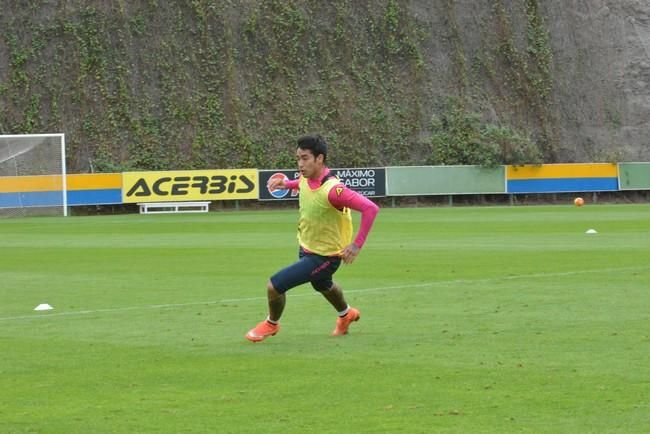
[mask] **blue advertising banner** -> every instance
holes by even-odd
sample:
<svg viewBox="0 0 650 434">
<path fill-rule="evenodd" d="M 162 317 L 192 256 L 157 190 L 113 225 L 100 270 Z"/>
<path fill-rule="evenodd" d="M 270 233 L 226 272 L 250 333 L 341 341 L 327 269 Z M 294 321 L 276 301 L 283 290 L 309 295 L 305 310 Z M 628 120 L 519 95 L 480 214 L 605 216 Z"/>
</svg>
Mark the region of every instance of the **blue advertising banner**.
<svg viewBox="0 0 650 434">
<path fill-rule="evenodd" d="M 342 180 L 345 186 L 367 197 L 382 197 L 386 195 L 386 168 L 332 168 L 330 172 Z M 266 186 L 270 179 L 276 177 L 285 177 L 289 179 L 295 179 L 299 178 L 300 174 L 297 170 L 259 170 L 259 200 L 289 200 L 298 198 L 298 191 L 280 190 L 270 191 Z"/>
</svg>

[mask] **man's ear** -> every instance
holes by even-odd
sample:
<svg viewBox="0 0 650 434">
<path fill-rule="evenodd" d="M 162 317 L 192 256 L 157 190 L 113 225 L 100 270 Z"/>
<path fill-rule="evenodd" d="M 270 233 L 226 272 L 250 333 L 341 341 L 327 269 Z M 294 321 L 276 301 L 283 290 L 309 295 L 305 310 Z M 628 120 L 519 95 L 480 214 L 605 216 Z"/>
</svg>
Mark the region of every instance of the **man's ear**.
<svg viewBox="0 0 650 434">
<path fill-rule="evenodd" d="M 316 162 L 324 163 L 324 154 L 319 154 L 316 158 Z"/>
</svg>

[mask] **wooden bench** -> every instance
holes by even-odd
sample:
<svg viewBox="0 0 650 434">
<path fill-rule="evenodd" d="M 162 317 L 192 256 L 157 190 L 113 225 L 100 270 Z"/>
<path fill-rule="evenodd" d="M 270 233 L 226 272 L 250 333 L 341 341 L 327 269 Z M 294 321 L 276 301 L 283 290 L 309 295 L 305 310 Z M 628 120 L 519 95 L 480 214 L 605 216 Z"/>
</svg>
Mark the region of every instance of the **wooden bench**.
<svg viewBox="0 0 650 434">
<path fill-rule="evenodd" d="M 178 213 L 185 212 L 183 213 L 196 212 L 208 212 L 210 201 L 203 201 L 201 202 L 172 202 L 142 203 L 138 203 L 140 214 L 155 213 Z"/>
</svg>

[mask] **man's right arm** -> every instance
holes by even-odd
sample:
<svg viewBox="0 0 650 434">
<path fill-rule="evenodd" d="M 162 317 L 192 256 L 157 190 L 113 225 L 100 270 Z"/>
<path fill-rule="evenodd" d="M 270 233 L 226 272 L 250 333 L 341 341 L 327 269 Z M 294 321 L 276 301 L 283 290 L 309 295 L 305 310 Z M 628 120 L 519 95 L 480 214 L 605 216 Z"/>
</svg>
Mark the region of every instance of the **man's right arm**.
<svg viewBox="0 0 650 434">
<path fill-rule="evenodd" d="M 292 180 L 286 179 L 284 181 L 285 187 L 283 188 L 288 189 L 295 190 L 299 188 L 299 178 L 297 179 Z"/>
<path fill-rule="evenodd" d="M 270 190 L 283 189 L 290 189 L 294 190 L 299 188 L 299 179 L 291 180 L 284 178 L 274 178 L 269 180 L 267 186 Z"/>
</svg>

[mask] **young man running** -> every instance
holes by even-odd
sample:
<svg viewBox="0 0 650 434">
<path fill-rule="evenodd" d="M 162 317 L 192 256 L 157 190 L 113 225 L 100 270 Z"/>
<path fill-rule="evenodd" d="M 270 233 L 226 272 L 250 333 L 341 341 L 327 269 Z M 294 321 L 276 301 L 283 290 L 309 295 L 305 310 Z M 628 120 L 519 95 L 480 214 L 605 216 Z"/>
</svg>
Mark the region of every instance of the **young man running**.
<svg viewBox="0 0 650 434">
<path fill-rule="evenodd" d="M 352 263 L 363 246 L 379 209 L 377 205 L 360 194 L 345 187 L 338 178 L 330 174 L 330 169 L 326 166 L 327 144 L 320 135 L 307 135 L 298 139 L 296 154 L 300 176 L 298 180 L 272 179 L 268 185 L 269 189 L 299 189 L 299 223 L 298 228 L 299 260 L 273 275 L 267 284 L 269 315 L 244 336 L 252 342 L 258 342 L 276 334 L 280 329 L 279 321 L 284 309 L 288 290 L 309 281 L 315 290 L 320 292 L 339 314 L 332 335 L 339 336 L 347 334 L 351 323 L 360 319 L 360 312 L 347 304 L 340 286 L 333 282 L 332 277 L 342 261 L 347 264 Z M 360 228 L 353 243 L 351 241 L 353 230 L 350 209 L 361 212 Z"/>
</svg>

